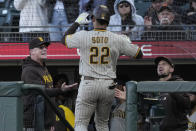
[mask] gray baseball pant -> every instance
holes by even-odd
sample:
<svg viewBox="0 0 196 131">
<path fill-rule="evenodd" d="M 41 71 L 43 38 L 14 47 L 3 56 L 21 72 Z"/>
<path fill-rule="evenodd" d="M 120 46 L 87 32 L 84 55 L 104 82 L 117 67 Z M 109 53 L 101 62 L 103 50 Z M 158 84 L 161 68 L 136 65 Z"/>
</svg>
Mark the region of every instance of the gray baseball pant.
<svg viewBox="0 0 196 131">
<path fill-rule="evenodd" d="M 108 88 L 113 82 L 113 80 L 98 79 L 92 80 L 84 80 L 82 77 L 78 92 L 78 95 L 76 100 L 75 119 L 75 131 L 87 131 L 87 128 L 91 117 L 94 112 L 95 112 L 95 122 L 97 131 L 109 131 L 108 124 L 109 117 L 112 103 L 114 98 L 114 89 L 108 89 Z"/>
</svg>

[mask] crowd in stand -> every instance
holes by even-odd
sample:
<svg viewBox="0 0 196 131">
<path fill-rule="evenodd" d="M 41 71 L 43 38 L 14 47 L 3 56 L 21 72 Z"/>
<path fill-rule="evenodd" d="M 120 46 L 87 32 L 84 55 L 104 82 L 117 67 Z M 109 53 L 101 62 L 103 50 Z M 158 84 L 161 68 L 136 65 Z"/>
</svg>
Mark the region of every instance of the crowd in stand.
<svg viewBox="0 0 196 131">
<path fill-rule="evenodd" d="M 67 0 L 28 0 L 14 0 L 14 5 L 17 10 L 21 11 L 20 16 L 20 23 L 19 21 L 20 30 L 23 34 L 23 41 L 28 41 L 35 36 L 42 36 L 51 40 L 52 41 L 58 41 L 62 38 L 63 32 L 65 32 L 69 26 L 73 23 L 77 16 L 83 12 L 88 12 L 91 14 L 93 9 L 98 5 L 102 4 L 108 6 L 110 10 L 111 14 L 111 19 L 109 25 L 108 30 L 112 31 L 129 36 L 133 40 L 195 40 L 196 38 L 194 31 L 196 26 L 192 26 L 195 24 L 196 10 L 196 0 L 154 0 L 150 1 L 152 5 L 147 9 L 143 9 L 146 10 L 145 14 L 138 14 L 136 8 L 136 1 L 132 0 Z M 91 30 L 93 27 L 91 22 L 87 27 L 83 29 Z M 191 30 L 194 32 L 188 34 Z"/>
</svg>

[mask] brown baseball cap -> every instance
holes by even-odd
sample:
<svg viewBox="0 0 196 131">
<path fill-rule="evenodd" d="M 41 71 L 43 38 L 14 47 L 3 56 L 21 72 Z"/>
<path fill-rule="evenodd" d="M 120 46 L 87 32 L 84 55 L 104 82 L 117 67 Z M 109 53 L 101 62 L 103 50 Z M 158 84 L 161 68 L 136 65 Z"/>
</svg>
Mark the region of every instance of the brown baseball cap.
<svg viewBox="0 0 196 131">
<path fill-rule="evenodd" d="M 47 47 L 51 44 L 50 43 L 49 41 L 43 41 L 45 40 L 41 37 L 36 37 L 38 38 L 35 38 L 29 42 L 29 49 L 32 49 L 38 47 L 42 45 L 46 45 Z"/>
<path fill-rule="evenodd" d="M 165 61 L 170 65 L 172 65 L 170 66 L 174 68 L 174 65 L 171 59 L 164 57 L 156 57 L 154 61 L 155 65 L 157 66 L 161 60 Z"/>
</svg>

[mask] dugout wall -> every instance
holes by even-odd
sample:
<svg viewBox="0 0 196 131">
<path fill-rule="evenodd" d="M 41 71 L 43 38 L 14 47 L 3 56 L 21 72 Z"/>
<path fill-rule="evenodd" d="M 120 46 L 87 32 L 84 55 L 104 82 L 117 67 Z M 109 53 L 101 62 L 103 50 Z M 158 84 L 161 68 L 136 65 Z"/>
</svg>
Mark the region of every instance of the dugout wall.
<svg viewBox="0 0 196 131">
<path fill-rule="evenodd" d="M 130 81 L 126 83 L 127 92 L 126 97 L 127 95 L 126 108 L 126 131 L 137 131 L 137 110 L 138 96 L 137 94 L 141 92 L 143 93 L 146 92 L 146 93 L 153 92 L 196 92 L 196 82 L 194 81 L 190 82 L 190 81 L 153 81 L 140 82 Z M 155 130 L 158 131 L 159 131 L 159 129 Z"/>
</svg>

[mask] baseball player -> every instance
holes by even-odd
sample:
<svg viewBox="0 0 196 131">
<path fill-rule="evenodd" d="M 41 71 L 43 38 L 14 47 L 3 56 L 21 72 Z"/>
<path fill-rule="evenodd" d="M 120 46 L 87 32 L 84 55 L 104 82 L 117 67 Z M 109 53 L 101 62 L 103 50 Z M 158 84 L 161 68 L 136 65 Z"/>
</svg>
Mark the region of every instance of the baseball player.
<svg viewBox="0 0 196 131">
<path fill-rule="evenodd" d="M 96 127 L 97 131 L 109 131 L 108 126 L 108 121 L 111 107 L 114 96 L 114 90 L 109 88 L 113 83 L 113 81 L 116 77 L 116 68 L 117 60 L 120 55 L 125 55 L 130 56 L 133 58 L 140 58 L 143 56 L 142 52 L 138 46 L 130 43 L 132 42 L 128 39 L 119 35 L 106 30 L 110 19 L 110 15 L 109 11 L 107 7 L 103 5 L 99 5 L 99 6 L 95 8 L 93 12 L 92 19 L 94 30 L 90 31 L 81 31 L 74 33 L 80 24 L 86 24 L 90 22 L 88 19 L 90 14 L 86 13 L 83 13 L 78 17 L 73 25 L 69 28 L 64 37 L 62 41 L 68 48 L 76 48 L 80 49 L 80 57 L 79 72 L 81 76 L 81 82 L 79 87 L 78 94 L 76 102 L 75 117 L 75 131 L 87 131 L 87 127 L 92 114 L 95 112 L 95 119 Z"/>
</svg>

